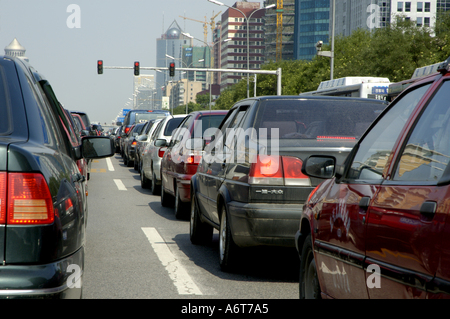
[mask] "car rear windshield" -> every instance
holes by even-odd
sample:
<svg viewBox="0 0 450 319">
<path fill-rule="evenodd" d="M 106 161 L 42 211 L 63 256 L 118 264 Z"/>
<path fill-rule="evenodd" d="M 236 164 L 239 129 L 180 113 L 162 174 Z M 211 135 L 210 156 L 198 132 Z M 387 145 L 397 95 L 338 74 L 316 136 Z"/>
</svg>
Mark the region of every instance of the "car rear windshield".
<svg viewBox="0 0 450 319">
<path fill-rule="evenodd" d="M 4 69 L 0 65 L 0 135 L 7 135 L 11 133 L 12 127 L 11 110 L 11 106 L 9 94 L 8 81 L 7 81 Z"/>
<path fill-rule="evenodd" d="M 183 120 L 185 118 L 181 117 L 176 117 L 178 118 L 173 118 L 169 120 L 168 121 L 165 128 L 164 132 L 164 136 L 172 136 L 173 132 L 179 125 Z"/>
<path fill-rule="evenodd" d="M 269 100 L 263 101 L 257 116 L 255 129 L 266 128 L 268 138 L 278 130 L 278 134 L 281 144 L 283 140 L 306 140 L 358 140 L 370 125 L 386 106 L 387 104 L 369 100 L 358 100 L 302 99 L 290 100 L 286 99 L 284 100 Z"/>
<path fill-rule="evenodd" d="M 150 120 L 158 119 L 162 119 L 168 116 L 164 113 L 143 112 L 141 113 L 136 113 L 135 116 L 135 123 L 141 123 L 146 122 Z"/>
</svg>

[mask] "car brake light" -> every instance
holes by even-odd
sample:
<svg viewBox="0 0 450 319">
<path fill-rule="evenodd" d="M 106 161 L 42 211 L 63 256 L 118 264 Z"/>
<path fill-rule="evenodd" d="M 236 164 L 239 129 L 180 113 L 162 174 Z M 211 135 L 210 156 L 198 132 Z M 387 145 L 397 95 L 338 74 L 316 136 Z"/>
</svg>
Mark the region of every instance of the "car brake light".
<svg viewBox="0 0 450 319">
<path fill-rule="evenodd" d="M 8 201 L 7 224 L 33 225 L 40 224 L 51 224 L 54 220 L 54 214 L 52 198 L 47 184 L 43 176 L 39 174 L 31 173 L 10 173 L 8 176 Z"/>
<path fill-rule="evenodd" d="M 7 174 L 6 172 L 2 172 L 1 174 L 0 172 L 0 224 L 4 224 L 6 220 L 7 200 Z"/>
<path fill-rule="evenodd" d="M 249 184 L 277 185 L 284 185 L 283 176 L 282 163 L 279 156 L 262 156 L 258 155 L 256 163 L 252 163 L 250 168 L 249 179 Z"/>
<path fill-rule="evenodd" d="M 163 157 L 165 152 L 165 148 L 160 148 L 158 151 L 158 156 L 162 158 Z"/>
<path fill-rule="evenodd" d="M 129 130 L 130 132 L 131 127 L 125 127 L 124 131 L 126 135 L 127 133 L 128 135 Z"/>
<path fill-rule="evenodd" d="M 250 168 L 249 179 L 249 184 L 272 185 L 301 186 L 311 186 L 309 177 L 303 174 L 301 170 L 303 162 L 298 158 L 287 156 L 265 156 L 262 158 L 258 155 L 256 163 L 252 163 Z"/>
<path fill-rule="evenodd" d="M 338 139 L 341 140 L 354 140 L 357 138 L 353 137 L 349 137 L 337 136 L 317 136 L 317 139 L 320 140 Z"/>
</svg>

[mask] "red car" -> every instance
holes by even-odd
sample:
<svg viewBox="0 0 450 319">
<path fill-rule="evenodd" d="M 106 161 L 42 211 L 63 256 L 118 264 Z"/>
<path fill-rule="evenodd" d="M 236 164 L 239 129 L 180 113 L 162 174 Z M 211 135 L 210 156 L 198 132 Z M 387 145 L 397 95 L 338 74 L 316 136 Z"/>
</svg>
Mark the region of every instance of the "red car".
<svg viewBox="0 0 450 319">
<path fill-rule="evenodd" d="M 190 201 L 190 183 L 191 177 L 195 174 L 202 155 L 202 149 L 208 141 L 208 135 L 211 136 L 208 132 L 213 132 L 220 124 L 228 111 L 199 111 L 190 113 L 180 124 L 177 130 L 174 134 L 161 162 L 161 178 L 162 182 L 161 195 L 161 202 L 163 206 L 170 206 L 175 198 L 175 216 L 182 219 L 188 209 Z M 201 143 L 200 147 L 194 147 L 194 141 Z"/>
<path fill-rule="evenodd" d="M 310 157 L 303 163 L 302 172 L 311 177 L 328 179 L 313 190 L 304 206 L 296 239 L 297 249 L 301 257 L 299 293 L 302 298 L 450 298 L 450 292 L 450 74 L 450 57 L 438 67 L 438 73 L 413 84 L 398 96 L 376 120 L 353 149 L 343 166 L 337 166 L 334 157 L 315 155 Z"/>
</svg>

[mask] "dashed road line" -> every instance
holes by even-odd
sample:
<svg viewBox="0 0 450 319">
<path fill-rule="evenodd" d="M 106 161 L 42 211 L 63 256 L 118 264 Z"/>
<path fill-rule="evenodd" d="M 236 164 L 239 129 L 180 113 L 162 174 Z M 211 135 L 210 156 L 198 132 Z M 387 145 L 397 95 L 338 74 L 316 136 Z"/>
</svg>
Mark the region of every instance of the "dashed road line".
<svg viewBox="0 0 450 319">
<path fill-rule="evenodd" d="M 110 158 L 106 158 L 106 160 L 107 166 L 109 171 L 115 171 L 114 167 Z"/>
<path fill-rule="evenodd" d="M 123 183 L 120 179 L 114 179 L 114 181 L 118 189 L 122 191 L 127 191 L 127 189 Z"/>
<path fill-rule="evenodd" d="M 151 227 L 143 227 L 141 228 L 147 237 L 150 243 L 161 262 L 166 269 L 169 275 L 178 291 L 179 295 L 203 295 L 203 294 L 198 287 L 194 282 L 185 269 L 177 259 L 172 253 L 166 243 L 155 228 Z"/>
</svg>

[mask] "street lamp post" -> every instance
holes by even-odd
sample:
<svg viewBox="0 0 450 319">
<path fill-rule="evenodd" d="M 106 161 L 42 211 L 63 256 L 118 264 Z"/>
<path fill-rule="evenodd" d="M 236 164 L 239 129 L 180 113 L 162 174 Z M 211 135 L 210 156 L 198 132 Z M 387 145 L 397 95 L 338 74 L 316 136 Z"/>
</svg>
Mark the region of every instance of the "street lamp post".
<svg viewBox="0 0 450 319">
<path fill-rule="evenodd" d="M 220 6 L 224 6 L 237 11 L 241 13 L 246 21 L 247 27 L 247 70 L 249 70 L 250 55 L 249 53 L 250 47 L 249 42 L 250 44 L 249 31 L 249 21 L 254 13 L 261 10 L 264 10 L 272 8 L 277 6 L 274 4 L 270 5 L 263 8 L 258 9 L 254 11 L 247 17 L 244 12 L 243 13 L 240 9 L 229 6 L 221 2 L 214 0 L 207 0 L 210 2 Z M 249 73 L 247 73 L 247 98 L 249 98 Z"/>
</svg>

